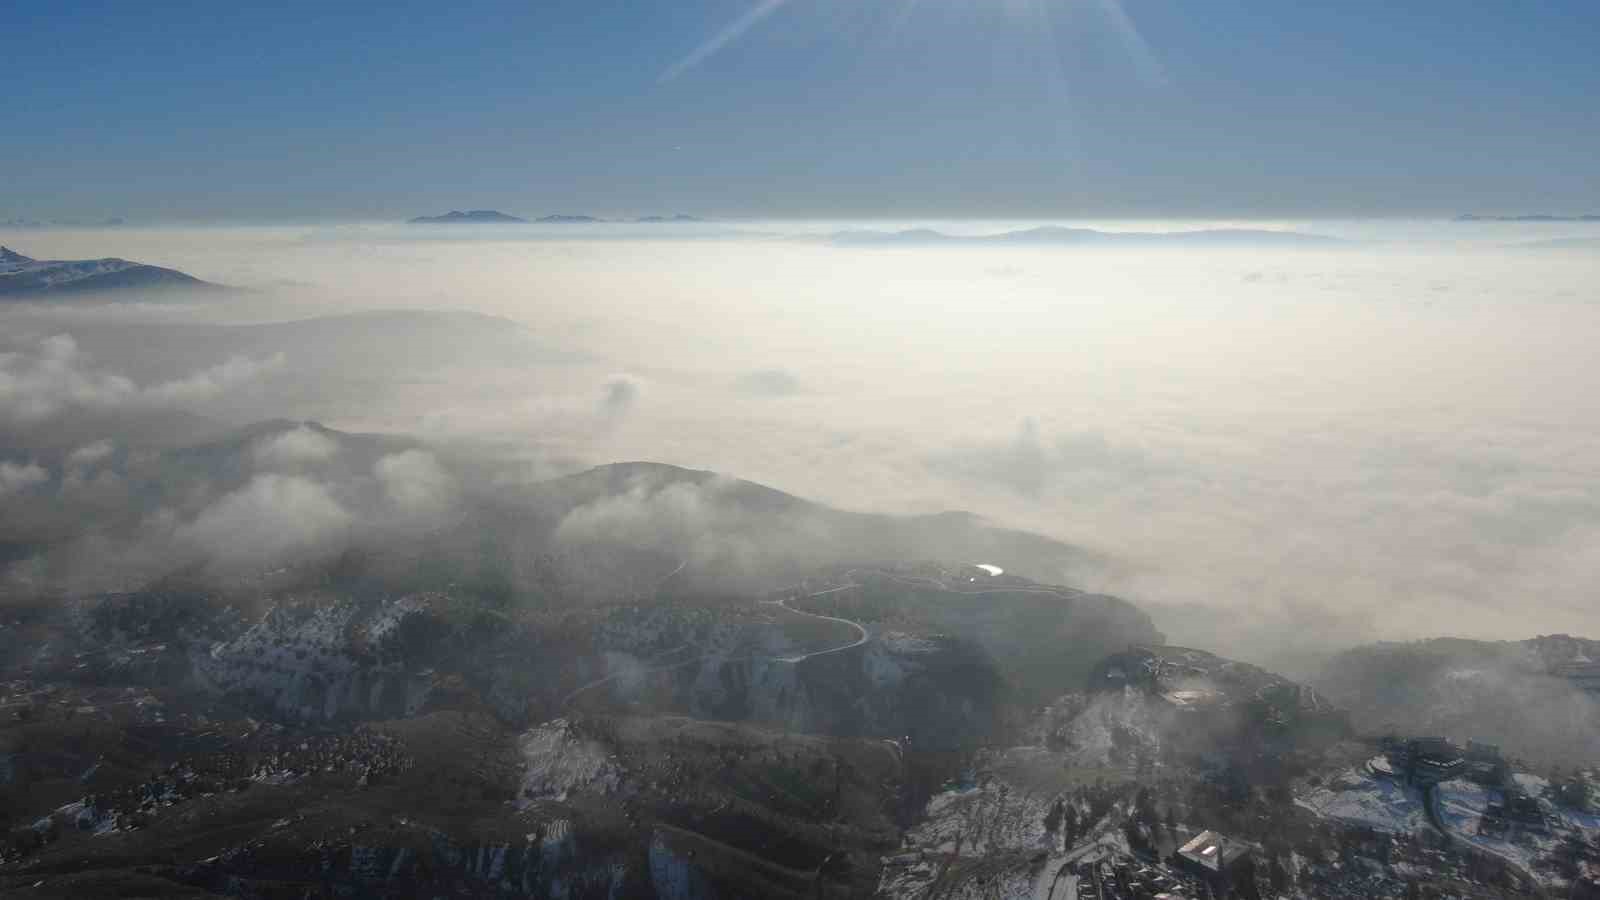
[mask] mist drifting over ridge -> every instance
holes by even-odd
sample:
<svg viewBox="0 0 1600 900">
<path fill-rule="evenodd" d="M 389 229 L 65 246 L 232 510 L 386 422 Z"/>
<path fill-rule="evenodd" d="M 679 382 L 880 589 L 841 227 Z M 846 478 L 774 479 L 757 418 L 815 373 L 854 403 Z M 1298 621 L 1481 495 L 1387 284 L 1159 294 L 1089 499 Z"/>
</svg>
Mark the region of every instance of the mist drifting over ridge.
<svg viewBox="0 0 1600 900">
<path fill-rule="evenodd" d="M 1121 595 L 1148 609 L 1171 639 L 1287 668 L 1351 643 L 1450 634 L 1487 638 L 1584 631 L 1600 576 L 1600 500 L 1594 492 L 1600 413 L 1570 399 L 1594 380 L 1596 256 L 1582 250 L 1532 252 L 1513 245 L 1546 238 L 1548 229 L 1453 232 L 1449 224 L 1313 223 L 1291 229 L 1352 239 L 1330 247 L 1110 248 L 830 246 L 788 237 L 849 231 L 852 223 L 760 224 L 747 236 L 639 238 L 419 234 L 392 227 L 17 232 L 0 241 L 38 258 L 120 255 L 253 290 L 223 302 L 8 305 L 1 407 L 10 442 L 7 495 L 65 485 L 72 451 L 147 442 L 154 418 L 187 418 L 195 435 L 264 419 L 314 420 L 342 431 L 400 434 L 472 458 L 473 471 L 534 480 L 602 462 L 644 459 L 722 472 L 845 509 L 902 514 L 961 509 L 1083 549 L 1079 570 L 1060 572 L 1061 582 Z M 208 516 L 288 502 L 309 504 L 330 527 L 350 526 L 319 494 L 338 490 L 313 474 L 278 475 L 262 450 L 260 481 L 183 514 L 173 528 L 226 536 Z M 346 331 L 338 343 L 283 338 L 287 322 L 318 317 Z M 994 234 L 1003 225 L 935 223 L 947 230 Z M 390 471 L 442 482 L 415 459 Z M 418 492 L 399 491 L 413 509 L 444 509 Z"/>
</svg>

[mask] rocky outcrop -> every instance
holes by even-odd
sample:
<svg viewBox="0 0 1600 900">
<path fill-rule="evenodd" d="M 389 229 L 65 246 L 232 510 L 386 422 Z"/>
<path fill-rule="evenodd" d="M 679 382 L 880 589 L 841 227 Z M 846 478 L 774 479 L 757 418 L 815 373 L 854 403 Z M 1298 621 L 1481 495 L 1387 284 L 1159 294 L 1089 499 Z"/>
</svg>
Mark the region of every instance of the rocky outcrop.
<svg viewBox="0 0 1600 900">
<path fill-rule="evenodd" d="M 434 673 L 426 667 L 447 626 L 432 614 L 430 604 L 441 599 L 436 595 L 416 595 L 366 606 L 345 601 L 324 606 L 275 607 L 239 636 L 194 654 L 194 670 L 204 687 L 265 707 L 277 715 L 302 720 L 405 717 L 419 712 L 435 686 Z"/>
</svg>

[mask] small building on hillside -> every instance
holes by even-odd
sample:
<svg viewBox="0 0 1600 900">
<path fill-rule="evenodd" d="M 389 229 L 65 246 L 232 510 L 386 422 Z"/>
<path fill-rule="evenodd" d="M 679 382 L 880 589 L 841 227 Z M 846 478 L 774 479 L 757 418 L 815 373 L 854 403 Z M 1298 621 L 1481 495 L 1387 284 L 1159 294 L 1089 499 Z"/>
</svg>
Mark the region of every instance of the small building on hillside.
<svg viewBox="0 0 1600 900">
<path fill-rule="evenodd" d="M 1481 784 L 1488 786 L 1498 786 L 1508 782 L 1511 775 L 1509 766 L 1497 745 L 1468 740 L 1465 757 L 1467 763 L 1465 776 Z"/>
<path fill-rule="evenodd" d="M 1467 762 L 1461 749 L 1445 738 L 1439 737 L 1423 737 L 1407 742 L 1405 750 L 1405 769 L 1408 780 L 1419 785 L 1429 785 L 1459 777 L 1466 772 Z"/>
<path fill-rule="evenodd" d="M 1228 880 L 1248 863 L 1250 856 L 1250 845 L 1228 838 L 1214 831 L 1204 830 L 1177 850 L 1177 856 L 1182 866 L 1197 875 L 1204 877 L 1209 881 Z"/>
<path fill-rule="evenodd" d="M 1537 799 L 1519 791 L 1507 791 L 1500 802 L 1490 802 L 1484 812 L 1484 822 L 1492 831 L 1502 831 L 1513 826 L 1540 833 L 1549 832 L 1549 822 L 1544 809 Z"/>
</svg>

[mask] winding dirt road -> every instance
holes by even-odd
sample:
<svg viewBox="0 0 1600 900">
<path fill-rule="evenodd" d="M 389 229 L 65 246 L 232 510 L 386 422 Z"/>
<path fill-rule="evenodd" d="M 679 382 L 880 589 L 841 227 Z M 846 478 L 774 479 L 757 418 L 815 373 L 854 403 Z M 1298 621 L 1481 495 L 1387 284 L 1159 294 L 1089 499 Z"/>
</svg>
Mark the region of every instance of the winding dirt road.
<svg viewBox="0 0 1600 900">
<path fill-rule="evenodd" d="M 855 629 L 858 634 L 854 640 L 827 649 L 785 656 L 757 655 L 728 659 L 727 662 L 759 660 L 798 664 L 812 658 L 846 651 L 863 645 L 870 640 L 870 632 L 865 626 L 854 620 L 808 612 L 788 605 L 791 600 L 809 599 L 861 587 L 860 583 L 852 582 L 797 597 L 756 601 L 763 605 L 777 606 L 792 614 L 838 623 Z M 850 579 L 859 572 L 868 572 L 895 581 L 921 588 L 966 596 L 1009 594 L 1046 594 L 1064 597 L 1071 596 L 1061 589 L 1013 587 L 960 590 L 933 579 L 904 576 L 878 569 L 852 569 L 845 572 L 845 578 Z M 618 672 L 587 683 L 570 692 L 562 701 L 563 708 L 584 692 L 627 676 L 641 677 L 686 666 L 717 655 L 708 653 L 642 670 Z M 686 559 L 656 584 L 656 597 L 664 584 L 684 570 L 687 564 Z M 680 647 L 652 659 L 653 664 L 685 647 Z"/>
<path fill-rule="evenodd" d="M 760 601 L 772 605 L 776 605 L 793 614 L 844 624 L 853 627 L 860 633 L 855 641 L 823 650 L 786 657 L 772 657 L 778 661 L 797 664 L 810 658 L 845 651 L 865 644 L 870 638 L 870 633 L 861 623 L 852 620 L 812 613 L 790 607 L 786 604 L 791 598 L 786 597 L 776 601 Z M 806 595 L 802 600 L 860 587 L 854 583 Z"/>
<path fill-rule="evenodd" d="M 727 659 L 727 662 L 766 660 L 791 664 L 797 664 L 814 657 L 841 652 L 861 646 L 870 640 L 870 632 L 860 623 L 852 620 L 812 613 L 787 606 L 790 599 L 808 599 L 860 587 L 857 583 L 852 583 L 808 594 L 799 598 L 785 597 L 777 600 L 756 602 L 765 605 L 779 606 L 789 613 L 848 625 L 860 632 L 855 640 L 827 649 L 789 656 L 756 655 Z M 671 663 L 638 670 L 617 672 L 583 684 L 567 694 L 561 701 L 561 707 L 566 707 L 581 694 L 624 677 L 642 677 L 683 667 L 719 655 L 716 653 L 706 653 Z M 656 594 L 664 583 L 684 569 L 686 560 L 657 583 Z M 688 645 L 681 645 L 652 658 L 651 664 L 682 650 L 687 649 Z"/>
</svg>

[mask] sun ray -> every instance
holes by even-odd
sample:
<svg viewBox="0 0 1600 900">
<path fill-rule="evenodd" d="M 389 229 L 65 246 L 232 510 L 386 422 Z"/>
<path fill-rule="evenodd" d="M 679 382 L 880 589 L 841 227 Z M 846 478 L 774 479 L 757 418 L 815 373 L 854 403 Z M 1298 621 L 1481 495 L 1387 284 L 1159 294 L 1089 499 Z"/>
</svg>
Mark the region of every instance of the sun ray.
<svg viewBox="0 0 1600 900">
<path fill-rule="evenodd" d="M 1125 49 L 1138 73 L 1148 84 L 1162 85 L 1168 82 L 1164 68 L 1154 52 L 1145 40 L 1124 8 L 1121 0 L 1100 0 L 1100 4 L 1106 16 L 1122 41 Z"/>
<path fill-rule="evenodd" d="M 770 15 L 786 4 L 789 0 L 762 0 L 759 3 L 725 26 L 688 54 L 666 69 L 659 78 L 658 82 L 671 81 L 734 41 Z"/>
</svg>

